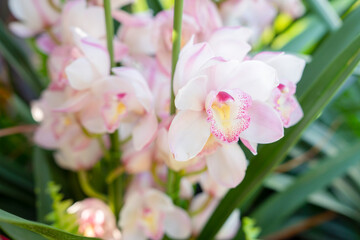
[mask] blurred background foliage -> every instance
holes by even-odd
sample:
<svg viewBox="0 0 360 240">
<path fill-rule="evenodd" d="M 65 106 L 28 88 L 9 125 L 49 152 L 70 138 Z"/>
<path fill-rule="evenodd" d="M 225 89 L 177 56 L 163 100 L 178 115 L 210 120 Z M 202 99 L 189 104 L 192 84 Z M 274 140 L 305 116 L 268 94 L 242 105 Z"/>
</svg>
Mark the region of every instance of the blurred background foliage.
<svg viewBox="0 0 360 240">
<path fill-rule="evenodd" d="M 260 238 L 276 239 L 360 239 L 360 155 L 352 154 L 360 151 L 360 67 L 358 65 L 325 109 L 303 134 L 297 144 L 292 149 L 285 160 L 265 180 L 261 188 L 241 206 L 242 215 L 251 217 L 244 221 L 242 230 L 237 235 L 236 239 L 244 239 L 244 229 L 247 236 L 256 226 L 261 229 Z M 52 201 L 46 190 L 48 182 L 52 181 L 62 186 L 62 192 L 67 199 L 71 196 L 74 201 L 84 198 L 73 173 L 58 168 L 52 159 L 51 154 L 36 147 L 30 139 L 37 124 L 31 119 L 30 108 L 31 100 L 36 99 L 46 82 L 46 56 L 36 49 L 33 41 L 23 41 L 11 35 L 5 27 L 13 18 L 7 10 L 7 1 L 0 1 L 0 8 L 0 142 L 0 208 L 21 217 L 46 223 L 46 215 L 50 212 Z M 304 2 L 308 9 L 304 16 L 294 21 L 284 14 L 280 14 L 276 19 L 271 29 L 266 29 L 260 42 L 255 47 L 255 51 L 266 50 L 285 51 L 302 55 L 311 63 L 312 55 L 327 38 L 340 27 L 343 19 L 360 6 L 360 1 L 352 0 L 335 0 L 327 1 L 309 0 Z M 141 0 L 132 6 L 127 6 L 128 10 L 139 12 L 152 8 L 155 13 L 160 7 L 170 8 L 173 1 L 166 0 L 160 1 Z"/>
</svg>

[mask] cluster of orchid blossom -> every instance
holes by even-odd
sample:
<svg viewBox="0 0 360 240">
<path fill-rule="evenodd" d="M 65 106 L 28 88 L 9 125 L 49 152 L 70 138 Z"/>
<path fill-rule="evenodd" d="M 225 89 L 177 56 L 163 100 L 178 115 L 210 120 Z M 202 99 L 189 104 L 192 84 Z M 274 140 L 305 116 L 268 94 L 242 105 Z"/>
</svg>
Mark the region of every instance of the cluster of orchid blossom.
<svg viewBox="0 0 360 240">
<path fill-rule="evenodd" d="M 173 89 L 175 101 L 171 102 L 171 65 L 174 9 L 161 11 L 154 16 L 149 12 L 130 14 L 120 8 L 135 1 L 128 0 L 112 0 L 112 17 L 121 24 L 113 40 L 114 59 L 118 67 L 111 68 L 111 55 L 108 48 L 104 6 L 102 0 L 9 0 L 10 10 L 19 21 L 10 24 L 10 29 L 20 37 L 36 37 L 38 47 L 48 55 L 48 69 L 51 82 L 38 101 L 34 102 L 32 108 L 34 119 L 41 122 L 34 136 L 35 142 L 42 147 L 56 151 L 54 157 L 60 167 L 73 171 L 87 171 L 110 156 L 111 136 L 117 136 L 122 158 L 116 159 L 124 174 L 133 176 L 125 189 L 124 205 L 119 213 L 113 213 L 106 202 L 92 197 L 76 203 L 67 210 L 78 217 L 79 233 L 91 237 L 97 237 L 108 240 L 129 239 L 162 239 L 164 235 L 177 239 L 184 239 L 198 234 L 227 190 L 240 184 L 244 177 L 248 163 L 239 141 L 255 155 L 259 144 L 273 143 L 283 137 L 284 129 L 298 122 L 302 116 L 302 110 L 294 95 L 305 65 L 304 60 L 293 55 L 279 52 L 263 52 L 250 56 L 252 33 L 257 37 L 266 24 L 271 24 L 276 11 L 287 11 L 295 17 L 302 13 L 304 7 L 297 1 L 263 0 L 230 0 L 217 4 L 209 0 L 185 0 L 182 21 L 181 50 L 173 78 Z M 217 235 L 217 239 L 230 239 L 235 235 L 240 225 L 240 211 L 235 210 Z M 185 207 L 172 199 L 166 190 L 170 170 L 179 176 L 179 199 L 188 203 Z M 170 107 L 174 103 L 177 114 L 170 115 Z M 120 219 L 116 225 L 116 216 Z"/>
</svg>

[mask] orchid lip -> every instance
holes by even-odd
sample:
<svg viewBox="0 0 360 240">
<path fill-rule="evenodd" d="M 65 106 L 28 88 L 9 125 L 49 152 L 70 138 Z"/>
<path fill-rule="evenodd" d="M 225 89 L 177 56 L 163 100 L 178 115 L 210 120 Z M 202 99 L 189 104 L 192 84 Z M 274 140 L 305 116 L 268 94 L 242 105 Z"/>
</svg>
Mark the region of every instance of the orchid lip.
<svg viewBox="0 0 360 240">
<path fill-rule="evenodd" d="M 209 95 L 208 98 L 211 97 L 210 103 L 207 107 L 206 111 L 208 115 L 208 120 L 211 124 L 211 132 L 214 136 L 223 141 L 228 143 L 235 142 L 239 140 L 240 133 L 247 129 L 250 123 L 250 117 L 247 110 L 251 105 L 251 97 L 247 94 L 238 89 L 219 91 L 214 97 L 214 93 Z"/>
</svg>

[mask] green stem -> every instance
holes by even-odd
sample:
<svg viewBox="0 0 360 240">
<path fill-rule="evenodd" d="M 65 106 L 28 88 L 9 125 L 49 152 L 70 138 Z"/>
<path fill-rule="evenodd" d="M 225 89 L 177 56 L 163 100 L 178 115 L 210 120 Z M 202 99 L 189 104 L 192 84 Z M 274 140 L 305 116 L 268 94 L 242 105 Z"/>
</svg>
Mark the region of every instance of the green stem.
<svg viewBox="0 0 360 240">
<path fill-rule="evenodd" d="M 120 175 L 110 183 L 108 187 L 109 200 L 109 204 L 116 217 L 118 217 L 121 206 L 122 200 L 122 187 L 123 189 L 122 180 L 122 176 Z M 114 52 L 113 42 L 114 34 L 114 30 L 113 21 L 111 13 L 111 0 L 104 0 L 105 17 L 107 38 L 107 46 L 110 58 L 111 68 L 115 67 Z M 120 156 L 121 158 L 120 148 L 119 133 L 117 129 L 114 133 L 110 134 L 111 145 L 110 150 L 111 161 L 109 171 L 111 171 L 118 168 L 120 164 Z"/>
<path fill-rule="evenodd" d="M 115 67 L 114 55 L 113 44 L 114 34 L 114 30 L 113 21 L 111 13 L 111 0 L 104 0 L 105 17 L 106 25 L 107 42 L 107 46 L 109 54 L 111 66 L 111 68 Z"/>
<path fill-rule="evenodd" d="M 175 97 L 173 89 L 174 73 L 175 73 L 176 65 L 178 60 L 181 47 L 182 20 L 183 10 L 183 0 L 175 0 L 174 9 L 174 15 L 173 26 L 172 39 L 173 43 L 172 50 L 172 64 L 171 85 L 170 90 L 171 96 L 170 111 L 170 115 L 174 115 L 176 113 L 175 102 Z M 180 186 L 181 175 L 179 173 L 172 170 L 168 168 L 167 190 L 167 194 L 171 197 L 174 203 L 176 204 L 179 198 Z"/>
<path fill-rule="evenodd" d="M 159 177 L 156 172 L 156 170 L 157 164 L 155 163 L 153 163 L 151 168 L 151 172 L 153 179 L 155 182 L 156 183 L 161 187 L 166 187 L 166 185 Z"/>
<path fill-rule="evenodd" d="M 189 215 L 192 217 L 201 213 L 209 206 L 213 198 L 211 195 L 208 195 L 208 197 L 204 203 L 197 209 L 191 212 L 189 212 Z"/>
<path fill-rule="evenodd" d="M 187 177 L 197 175 L 205 172 L 206 170 L 207 172 L 207 166 L 203 167 L 205 168 L 196 171 L 190 172 L 186 172 L 181 176 L 183 177 Z"/>
<path fill-rule="evenodd" d="M 102 195 L 104 194 L 99 193 L 95 190 L 93 189 L 88 180 L 88 179 L 86 171 L 79 171 L 78 173 L 78 177 L 81 188 L 83 191 L 87 196 L 97 198 L 102 200 L 106 202 L 107 200 L 106 196 Z"/>
<path fill-rule="evenodd" d="M 174 14 L 173 29 L 172 38 L 173 42 L 172 51 L 172 65 L 171 86 L 171 90 L 170 88 L 171 95 L 171 99 L 170 114 L 172 115 L 176 113 L 175 102 L 175 97 L 174 93 L 173 88 L 174 75 L 176 66 L 178 60 L 181 47 L 181 32 L 182 26 L 183 4 L 183 0 L 175 0 L 174 9 Z"/>
<path fill-rule="evenodd" d="M 125 170 L 124 166 L 119 166 L 119 167 L 115 169 L 111 172 L 110 173 L 106 179 L 106 181 L 109 185 L 110 184 L 120 176 L 124 173 Z"/>
</svg>

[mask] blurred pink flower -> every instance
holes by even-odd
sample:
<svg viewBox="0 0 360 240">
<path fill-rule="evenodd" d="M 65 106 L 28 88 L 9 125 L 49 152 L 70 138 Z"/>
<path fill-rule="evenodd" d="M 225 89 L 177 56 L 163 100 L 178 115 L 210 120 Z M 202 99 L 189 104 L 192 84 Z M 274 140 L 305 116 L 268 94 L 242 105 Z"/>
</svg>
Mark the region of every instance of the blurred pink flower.
<svg viewBox="0 0 360 240">
<path fill-rule="evenodd" d="M 252 42 L 256 42 L 260 37 L 264 30 L 271 25 L 277 13 L 275 6 L 268 0 L 228 0 L 221 3 L 220 8 L 220 12 L 225 26 L 243 26 L 251 28 L 253 32 L 252 38 Z"/>
<path fill-rule="evenodd" d="M 58 21 L 60 14 L 52 5 L 49 0 L 9 0 L 9 8 L 12 13 L 19 21 L 10 23 L 10 29 L 17 35 L 24 38 L 31 37 L 46 30 L 46 29 L 50 28 Z M 51 1 L 56 8 L 60 8 L 60 1 L 56 0 Z"/>
<path fill-rule="evenodd" d="M 240 211 L 237 209 L 232 212 L 232 213 L 226 221 L 215 237 L 215 239 L 233 239 L 237 232 L 240 226 Z M 198 235 L 212 214 L 219 202 L 220 199 L 212 198 L 204 211 L 201 212 L 192 217 L 192 231 L 195 236 Z M 198 210 L 205 205 L 206 201 L 208 201 L 210 196 L 206 193 L 200 193 L 194 197 L 191 203 L 190 207 L 190 211 L 193 212 Z"/>
<path fill-rule="evenodd" d="M 303 116 L 302 109 L 295 96 L 296 88 L 296 84 L 300 81 L 305 65 L 305 60 L 304 60 L 293 55 L 281 53 L 269 52 L 264 52 L 255 56 L 253 59 L 256 60 L 262 61 L 274 68 L 277 72 L 280 83 L 277 88 L 273 90 L 273 92 L 268 101 L 274 108 L 279 114 L 282 120 L 285 127 L 290 127 L 297 123 Z"/>
<path fill-rule="evenodd" d="M 171 200 L 166 194 L 154 189 L 143 189 L 131 192 L 125 200 L 125 204 L 120 214 L 120 226 L 125 240 L 135 240 L 148 239 L 157 240 L 162 239 L 165 233 L 171 238 L 180 239 L 184 239 L 190 237 L 191 227 L 190 218 L 184 210 L 174 205 Z"/>
<path fill-rule="evenodd" d="M 297 18 L 301 16 L 305 13 L 305 8 L 301 0 L 269 0 L 278 7 L 280 11 L 284 12 L 290 15 L 294 18 Z"/>
<path fill-rule="evenodd" d="M 121 240 L 121 234 L 119 230 L 116 226 L 116 221 L 115 217 L 108 206 L 100 200 L 93 198 L 89 198 L 82 201 L 74 203 L 67 211 L 72 214 L 76 214 L 78 220 L 79 228 L 79 233 L 87 237 L 95 237 L 100 238 L 104 240 Z"/>
<path fill-rule="evenodd" d="M 62 12 L 60 26 L 61 31 L 62 43 L 67 44 L 74 44 L 73 31 L 76 27 L 82 31 L 92 38 L 99 40 L 106 39 L 105 16 L 103 7 L 89 5 L 88 7 L 86 0 L 73 0 L 66 3 Z"/>
</svg>

